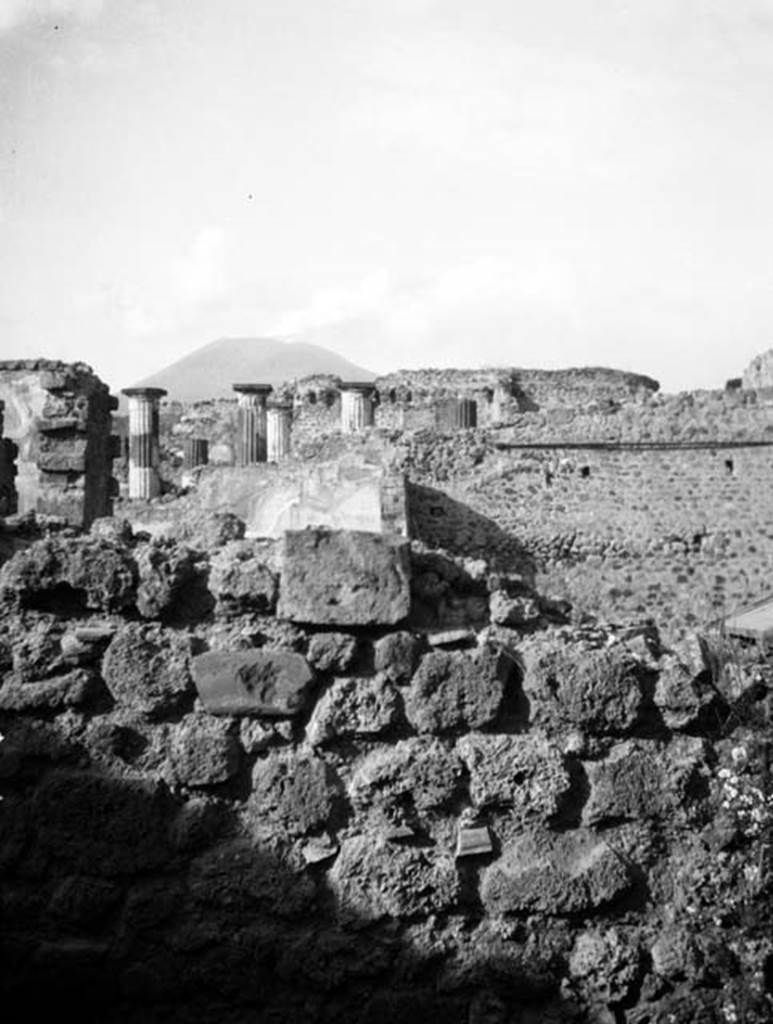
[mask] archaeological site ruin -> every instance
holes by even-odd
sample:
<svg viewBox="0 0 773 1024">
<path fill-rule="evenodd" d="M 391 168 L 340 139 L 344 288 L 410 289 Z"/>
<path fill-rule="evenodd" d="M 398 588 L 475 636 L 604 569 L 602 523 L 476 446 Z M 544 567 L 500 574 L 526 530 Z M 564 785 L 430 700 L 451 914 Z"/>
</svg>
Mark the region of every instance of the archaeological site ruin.
<svg viewBox="0 0 773 1024">
<path fill-rule="evenodd" d="M 365 382 L 318 375 L 285 383 L 234 380 L 232 398 L 184 404 L 163 388 L 126 388 L 123 407 L 87 366 L 39 359 L 0 363 L 0 930 L 2 1019 L 34 1022 L 65 1011 L 81 1022 L 437 1022 L 441 1024 L 678 1024 L 773 1021 L 773 795 L 770 784 L 772 667 L 765 630 L 735 636 L 727 620 L 773 592 L 773 390 L 753 375 L 721 390 L 664 395 L 649 377 L 607 369 L 400 371 Z"/>
</svg>

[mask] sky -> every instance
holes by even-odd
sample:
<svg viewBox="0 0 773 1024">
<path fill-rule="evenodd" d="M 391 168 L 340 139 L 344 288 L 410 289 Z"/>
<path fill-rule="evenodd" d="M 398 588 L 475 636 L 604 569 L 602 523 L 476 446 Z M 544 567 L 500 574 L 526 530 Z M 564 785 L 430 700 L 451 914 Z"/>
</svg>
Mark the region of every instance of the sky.
<svg viewBox="0 0 773 1024">
<path fill-rule="evenodd" d="M 666 391 L 721 386 L 773 343 L 773 0 L 344 0 L 0 0 L 0 358 L 48 357 L 89 362 L 114 390 L 125 387 L 217 337 L 253 335 L 319 340 L 375 372 L 416 366 L 611 366 L 654 375 Z"/>
</svg>

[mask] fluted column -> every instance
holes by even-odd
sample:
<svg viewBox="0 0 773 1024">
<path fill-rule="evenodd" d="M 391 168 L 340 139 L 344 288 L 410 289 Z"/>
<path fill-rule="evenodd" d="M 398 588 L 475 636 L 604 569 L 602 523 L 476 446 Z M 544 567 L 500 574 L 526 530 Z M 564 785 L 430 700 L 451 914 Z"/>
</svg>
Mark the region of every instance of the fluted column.
<svg viewBox="0 0 773 1024">
<path fill-rule="evenodd" d="M 347 382 L 341 384 L 341 427 L 343 432 L 348 433 L 358 432 L 374 424 L 374 396 L 375 386 L 369 383 Z"/>
<path fill-rule="evenodd" d="M 203 438 L 185 437 L 183 444 L 183 470 L 191 470 L 208 463 L 208 440 Z"/>
<path fill-rule="evenodd" d="M 129 400 L 129 482 L 128 495 L 130 499 L 142 499 L 147 500 L 158 495 L 161 490 L 161 482 L 159 472 L 159 400 L 168 393 L 162 388 L 131 388 L 122 390 Z"/>
<path fill-rule="evenodd" d="M 292 415 L 292 405 L 276 403 L 267 405 L 267 462 L 278 462 L 284 459 L 290 454 Z"/>
<path fill-rule="evenodd" d="M 473 428 L 477 426 L 477 404 L 475 400 L 463 397 L 459 397 L 456 402 L 454 413 L 454 427 L 462 429 Z"/>
<path fill-rule="evenodd" d="M 267 449 L 266 439 L 267 425 L 267 409 L 266 404 L 268 395 L 272 390 L 272 386 L 267 384 L 234 384 L 232 389 L 238 393 L 238 418 L 237 461 L 240 466 L 251 465 L 266 461 Z"/>
</svg>

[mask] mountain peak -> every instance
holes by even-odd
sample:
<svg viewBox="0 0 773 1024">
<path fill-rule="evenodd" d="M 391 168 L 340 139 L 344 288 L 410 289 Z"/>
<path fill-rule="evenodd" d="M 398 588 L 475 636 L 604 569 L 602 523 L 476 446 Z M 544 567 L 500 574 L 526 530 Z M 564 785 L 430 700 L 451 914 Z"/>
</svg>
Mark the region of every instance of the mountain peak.
<svg viewBox="0 0 773 1024">
<path fill-rule="evenodd" d="M 297 378 L 320 373 L 335 375 L 345 379 L 372 380 L 376 374 L 351 362 L 328 348 L 301 341 L 289 341 L 268 337 L 224 337 L 207 343 L 170 365 L 138 382 L 135 386 L 165 388 L 170 399 L 188 402 L 234 396 L 232 384 L 243 380 L 276 385 Z"/>
</svg>

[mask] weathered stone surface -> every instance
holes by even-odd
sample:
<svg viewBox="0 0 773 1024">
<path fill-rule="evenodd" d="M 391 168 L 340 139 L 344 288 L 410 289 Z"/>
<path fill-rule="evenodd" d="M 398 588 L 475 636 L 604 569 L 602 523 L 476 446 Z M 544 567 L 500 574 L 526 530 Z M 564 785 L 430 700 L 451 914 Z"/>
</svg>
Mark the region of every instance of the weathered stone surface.
<svg viewBox="0 0 773 1024">
<path fill-rule="evenodd" d="M 243 914 L 245 920 L 254 918 L 256 914 L 293 918 L 308 915 L 314 892 L 313 882 L 298 870 L 304 866 L 299 856 L 295 863 L 282 843 L 261 841 L 260 845 L 243 838 L 221 843 L 201 855 L 192 864 L 189 881 L 190 894 L 196 905 L 216 909 L 219 914 L 224 910 L 237 919 Z M 218 964 L 222 972 L 222 958 Z"/>
<path fill-rule="evenodd" d="M 534 625 L 541 617 L 540 605 L 536 597 L 524 594 L 511 596 L 504 590 L 494 590 L 489 597 L 489 614 L 492 623 L 517 629 Z"/>
<path fill-rule="evenodd" d="M 631 883 L 628 871 L 621 859 L 613 852 L 606 838 L 589 831 L 578 829 L 558 834 L 542 831 L 527 833 L 508 844 L 499 859 L 485 870 L 481 886 L 481 896 L 485 907 L 490 913 L 533 912 L 559 915 L 590 911 L 610 903 L 626 891 Z"/>
<path fill-rule="evenodd" d="M 133 539 L 133 531 L 131 523 L 128 519 L 121 517 L 105 516 L 94 519 L 89 530 L 91 535 L 114 543 L 131 544 Z"/>
<path fill-rule="evenodd" d="M 337 674 L 344 674 L 353 667 L 357 659 L 359 651 L 358 639 L 350 634 L 335 632 L 315 633 L 310 639 L 307 656 L 309 663 L 319 672 L 331 672 Z"/>
<path fill-rule="evenodd" d="M 124 609 L 133 603 L 136 583 L 136 567 L 128 552 L 121 546 L 96 538 L 50 538 L 41 540 L 14 555 L 0 570 L 0 599 L 13 607 L 39 606 L 47 601 L 69 602 L 82 608 L 106 611 Z"/>
<path fill-rule="evenodd" d="M 370 921 L 385 917 L 400 917 L 437 913 L 449 910 L 459 899 L 460 885 L 453 861 L 449 855 L 423 849 L 407 848 L 363 835 L 343 841 L 337 860 L 327 877 L 337 899 L 339 914 L 343 920 Z"/>
<path fill-rule="evenodd" d="M 623 734 L 633 728 L 639 717 L 643 696 L 638 667 L 626 658 L 625 653 L 615 649 L 578 651 L 576 647 L 564 644 L 550 648 L 541 640 L 524 644 L 519 650 L 525 664 L 523 691 L 530 702 L 533 721 L 553 728 L 578 726 L 592 734 Z"/>
<path fill-rule="evenodd" d="M 408 544 L 381 535 L 355 531 L 331 531 L 310 529 L 302 531 L 286 531 L 284 539 L 278 613 L 281 617 L 300 622 L 341 625 L 386 625 L 398 623 L 408 615 L 410 608 L 410 565 Z"/>
<path fill-rule="evenodd" d="M 128 623 L 115 636 L 106 650 L 102 665 L 103 678 L 115 700 L 120 704 L 135 711 L 153 715 L 176 709 L 193 690 L 189 667 L 191 648 L 189 637 L 157 625 Z"/>
<path fill-rule="evenodd" d="M 186 539 L 193 548 L 203 551 L 212 551 L 234 541 L 238 541 L 244 538 L 246 526 L 243 520 L 231 512 L 219 512 L 199 517 L 188 534 Z M 212 457 L 210 451 L 211 461 L 218 461 Z"/>
<path fill-rule="evenodd" d="M 147 870 L 162 865 L 169 857 L 167 825 L 171 812 L 171 801 L 164 787 L 143 777 L 113 779 L 94 774 L 60 772 L 47 777 L 38 789 L 33 800 L 32 812 L 40 846 L 50 856 L 79 873 L 110 877 Z"/>
<path fill-rule="evenodd" d="M 276 605 L 278 580 L 276 575 L 266 563 L 265 554 L 261 546 L 251 541 L 238 540 L 226 544 L 212 557 L 209 580 L 209 589 L 218 602 L 219 609 L 236 614 L 242 611 L 253 611 L 272 614 Z"/>
<path fill-rule="evenodd" d="M 172 610 L 181 591 L 192 582 L 196 574 L 196 557 L 192 551 L 173 542 L 158 540 L 142 546 L 135 553 L 139 576 L 136 603 L 138 611 L 145 618 L 162 618 Z"/>
<path fill-rule="evenodd" d="M 401 631 L 393 633 L 389 633 L 374 644 L 374 666 L 377 672 L 383 672 L 394 682 L 401 684 L 408 682 L 413 674 L 418 663 L 422 646 L 421 638 L 409 632 Z"/>
<path fill-rule="evenodd" d="M 41 681 L 21 682 L 12 678 L 7 679 L 0 687 L 0 711 L 32 712 L 38 710 L 59 710 L 70 707 L 78 707 L 85 704 L 103 689 L 98 679 L 93 673 L 83 669 L 77 669 L 64 675 Z"/>
<path fill-rule="evenodd" d="M 20 681 L 32 681 L 41 679 L 61 669 L 69 667 L 61 656 L 60 644 L 64 629 L 62 624 L 55 616 L 30 613 L 0 616 L 0 674 L 12 670 L 14 677 Z"/>
<path fill-rule="evenodd" d="M 359 809 L 380 808 L 389 816 L 406 805 L 412 806 L 420 813 L 449 806 L 457 793 L 462 773 L 462 762 L 438 740 L 425 737 L 419 737 L 401 741 L 394 745 L 385 746 L 369 753 L 355 769 L 348 787 L 348 792 L 353 804 Z"/>
<path fill-rule="evenodd" d="M 691 729 L 701 725 L 717 724 L 722 709 L 722 698 L 712 683 L 710 674 L 705 670 L 697 675 L 681 661 L 673 656 L 667 655 L 662 659 L 654 699 L 667 727 L 674 730 Z"/>
<path fill-rule="evenodd" d="M 666 746 L 656 741 L 634 740 L 617 744 L 603 761 L 585 764 L 591 790 L 589 798 L 583 810 L 583 820 L 589 824 L 610 820 L 639 820 L 658 816 L 671 820 L 685 801 L 689 801 L 689 789 L 699 780 L 698 772 L 704 760 L 704 741 L 697 738 L 679 737 Z"/>
<path fill-rule="evenodd" d="M 641 975 L 640 955 L 637 945 L 619 929 L 611 929 L 586 931 L 578 936 L 569 959 L 569 974 L 576 988 L 580 990 L 591 1005 L 598 1004 L 603 1006 L 622 1003 L 627 997 Z"/>
<path fill-rule="evenodd" d="M 307 738 L 312 747 L 341 737 L 363 735 L 377 735 L 386 731 L 400 720 L 400 700 L 391 683 L 381 675 L 366 678 L 354 677 L 337 678 L 317 703 L 307 728 Z"/>
<path fill-rule="evenodd" d="M 207 710 L 212 714 L 235 715 L 259 714 L 281 717 L 291 716 L 301 711 L 305 705 L 313 675 L 304 657 L 294 652 L 266 650 L 252 650 L 227 653 L 210 652 L 197 656 L 192 663 L 193 676 L 199 696 Z"/>
<path fill-rule="evenodd" d="M 169 751 L 170 761 L 175 775 L 179 782 L 192 787 L 207 786 L 225 782 L 238 771 L 240 760 L 239 742 L 229 733 L 230 723 L 204 716 L 192 714 L 186 717 L 171 730 Z"/>
<path fill-rule="evenodd" d="M 456 746 L 457 752 L 466 765 L 470 774 L 470 794 L 473 802 L 478 808 L 491 807 L 511 808 L 520 819 L 536 818 L 546 820 L 557 813 L 561 799 L 570 789 L 570 779 L 560 750 L 539 734 L 532 733 L 521 735 L 470 734 L 459 740 Z"/>
<path fill-rule="evenodd" d="M 515 669 L 514 659 L 506 650 L 485 644 L 473 652 L 462 651 L 456 652 L 433 651 L 425 656 L 414 676 L 405 698 L 406 714 L 411 724 L 420 732 L 442 732 L 466 727 L 475 729 L 490 724 L 496 719 Z"/>
<path fill-rule="evenodd" d="M 253 792 L 248 804 L 248 816 L 257 822 L 272 821 L 278 822 L 291 834 L 304 834 L 319 829 L 327 824 L 341 796 L 341 784 L 333 769 L 320 758 L 312 755 L 280 752 L 270 754 L 256 763 L 253 773 Z"/>
</svg>

